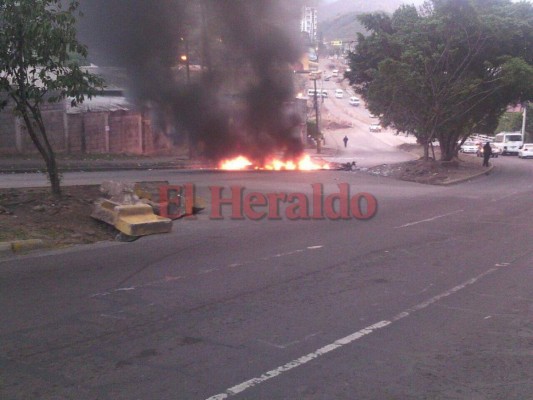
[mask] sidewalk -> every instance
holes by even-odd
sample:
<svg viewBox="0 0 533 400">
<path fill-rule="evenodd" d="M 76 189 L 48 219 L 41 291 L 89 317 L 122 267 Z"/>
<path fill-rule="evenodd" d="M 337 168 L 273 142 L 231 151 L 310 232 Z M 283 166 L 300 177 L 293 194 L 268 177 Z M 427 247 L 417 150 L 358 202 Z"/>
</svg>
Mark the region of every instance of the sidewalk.
<svg viewBox="0 0 533 400">
<path fill-rule="evenodd" d="M 115 170 L 122 169 L 126 170 L 139 169 L 186 169 L 200 167 L 199 163 L 191 161 L 187 159 L 181 159 L 176 156 L 156 156 L 152 157 L 146 156 L 101 155 L 81 156 L 78 159 L 73 156 L 65 157 L 58 155 L 57 160 L 60 172 L 91 171 L 96 171 Z M 39 155 L 31 155 L 27 156 L 0 156 L 0 173 L 21 173 L 44 172 L 46 171 L 45 163 Z"/>
<path fill-rule="evenodd" d="M 207 169 L 216 168 L 216 163 L 210 163 L 203 161 L 194 161 L 176 156 L 135 156 L 113 155 L 99 155 L 81 156 L 78 159 L 73 156 L 63 157 L 60 154 L 57 159 L 60 172 L 100 171 L 121 170 L 177 169 Z M 45 164 L 39 155 L 31 155 L 27 156 L 0 156 L 0 173 L 23 173 L 46 172 Z M 331 157 L 335 155 L 337 151 L 334 147 L 323 146 L 321 154 L 317 154 L 315 149 L 305 147 L 304 152 L 313 158 Z"/>
</svg>

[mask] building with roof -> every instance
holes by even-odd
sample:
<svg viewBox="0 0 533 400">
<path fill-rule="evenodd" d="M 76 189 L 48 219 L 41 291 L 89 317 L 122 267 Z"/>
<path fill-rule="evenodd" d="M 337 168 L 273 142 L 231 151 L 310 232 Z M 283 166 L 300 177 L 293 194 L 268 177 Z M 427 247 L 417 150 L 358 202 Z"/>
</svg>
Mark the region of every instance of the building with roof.
<svg viewBox="0 0 533 400">
<path fill-rule="evenodd" d="M 104 77 L 107 86 L 102 94 L 75 106 L 71 105 L 71 99 L 66 99 L 60 103 L 45 103 L 41 109 L 48 136 L 54 150 L 59 153 L 76 153 L 151 154 L 159 152 L 169 152 L 171 145 L 169 140 L 154 132 L 149 112 L 138 107 L 125 97 L 126 73 L 122 68 L 102 68 L 91 66 L 85 68 L 94 74 Z M 20 154 L 33 153 L 37 151 L 26 130 L 24 122 L 12 113 L 11 108 L 7 107 L 0 112 L 0 154 Z"/>
</svg>

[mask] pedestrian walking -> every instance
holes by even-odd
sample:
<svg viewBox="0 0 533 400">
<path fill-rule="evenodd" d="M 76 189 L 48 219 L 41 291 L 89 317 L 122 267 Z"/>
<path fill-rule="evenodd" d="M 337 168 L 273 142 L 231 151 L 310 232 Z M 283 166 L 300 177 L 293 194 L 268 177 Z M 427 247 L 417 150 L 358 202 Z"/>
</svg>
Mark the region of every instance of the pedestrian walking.
<svg viewBox="0 0 533 400">
<path fill-rule="evenodd" d="M 489 165 L 489 160 L 492 154 L 492 149 L 489 142 L 485 142 L 487 143 L 483 146 L 483 165 L 484 167 L 488 167 Z"/>
<path fill-rule="evenodd" d="M 347 146 L 347 144 L 348 140 L 349 140 L 347 136 L 346 135 L 343 139 L 345 149 Z"/>
</svg>

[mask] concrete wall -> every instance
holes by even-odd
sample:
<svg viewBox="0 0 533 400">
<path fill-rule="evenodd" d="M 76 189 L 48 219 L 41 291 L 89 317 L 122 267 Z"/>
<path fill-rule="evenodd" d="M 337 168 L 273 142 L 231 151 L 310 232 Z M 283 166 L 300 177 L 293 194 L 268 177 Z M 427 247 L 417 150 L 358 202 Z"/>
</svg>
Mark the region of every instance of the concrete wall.
<svg viewBox="0 0 533 400">
<path fill-rule="evenodd" d="M 144 147 L 142 123 L 142 119 L 140 114 L 134 114 L 116 113 L 109 118 L 109 152 L 116 153 L 126 152 L 132 154 L 144 154 Z"/>
<path fill-rule="evenodd" d="M 16 137 L 16 121 L 15 117 L 11 114 L 5 111 L 0 112 L 0 154 L 11 154 L 17 152 Z"/>
<path fill-rule="evenodd" d="M 96 113 L 69 114 L 67 118 L 68 122 L 69 136 L 69 141 L 72 142 L 79 143 L 79 147 L 75 152 L 71 146 L 70 152 L 91 153 L 105 153 L 109 152 L 108 136 L 108 132 L 106 129 L 108 118 L 108 113 L 100 112 Z M 76 131 L 70 123 L 72 118 L 79 119 L 75 125 L 78 129 Z"/>
<path fill-rule="evenodd" d="M 37 151 L 27 131 L 25 124 L 21 118 L 15 117 L 9 103 L 6 108 L 0 112 L 0 154 L 31 153 Z M 64 121 L 65 107 L 63 103 L 50 104 L 46 103 L 41 109 L 43 120 L 47 129 L 48 137 L 53 147 L 59 152 L 66 150 L 66 141 Z"/>
<path fill-rule="evenodd" d="M 172 141 L 164 134 L 155 130 L 147 113 L 143 115 L 138 111 L 98 111 L 78 113 L 66 113 L 65 103 L 60 103 L 43 106 L 42 112 L 48 135 L 54 149 L 57 153 L 90 154 L 106 153 L 123 154 L 149 154 L 160 153 L 171 154 L 174 148 Z M 24 123 L 13 115 L 11 111 L 4 109 L 0 114 L 0 154 L 21 154 L 38 152 L 28 134 Z M 306 139 L 306 125 L 307 115 L 306 100 L 299 99 L 287 104 L 287 111 L 298 114 L 303 122 L 295 134 L 299 136 L 303 143 Z"/>
<path fill-rule="evenodd" d="M 158 151 L 158 146 L 155 142 L 156 138 L 149 119 L 143 119 L 141 113 L 134 111 L 100 112 L 90 112 L 75 114 L 67 114 L 64 110 L 51 107 L 42 110 L 49 139 L 57 153 L 83 153 L 150 154 Z M 0 112 L 0 154 L 20 154 L 33 153 L 37 151 L 27 131 L 24 123 L 10 112 L 6 110 Z"/>
</svg>

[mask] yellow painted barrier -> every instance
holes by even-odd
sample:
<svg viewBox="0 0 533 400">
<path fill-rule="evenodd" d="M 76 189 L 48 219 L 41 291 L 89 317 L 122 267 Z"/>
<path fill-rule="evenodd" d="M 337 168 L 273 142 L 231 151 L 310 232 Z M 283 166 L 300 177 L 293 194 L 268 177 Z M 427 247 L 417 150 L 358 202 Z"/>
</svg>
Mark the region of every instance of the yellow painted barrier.
<svg viewBox="0 0 533 400">
<path fill-rule="evenodd" d="M 171 231 L 172 227 L 172 220 L 154 214 L 153 209 L 150 205 L 141 203 L 132 205 L 121 205 L 108 199 L 104 199 L 96 204 L 93 212 L 91 216 L 94 218 L 105 222 L 116 227 L 120 232 L 130 236 L 141 236 L 160 233 L 167 233 Z"/>
</svg>

